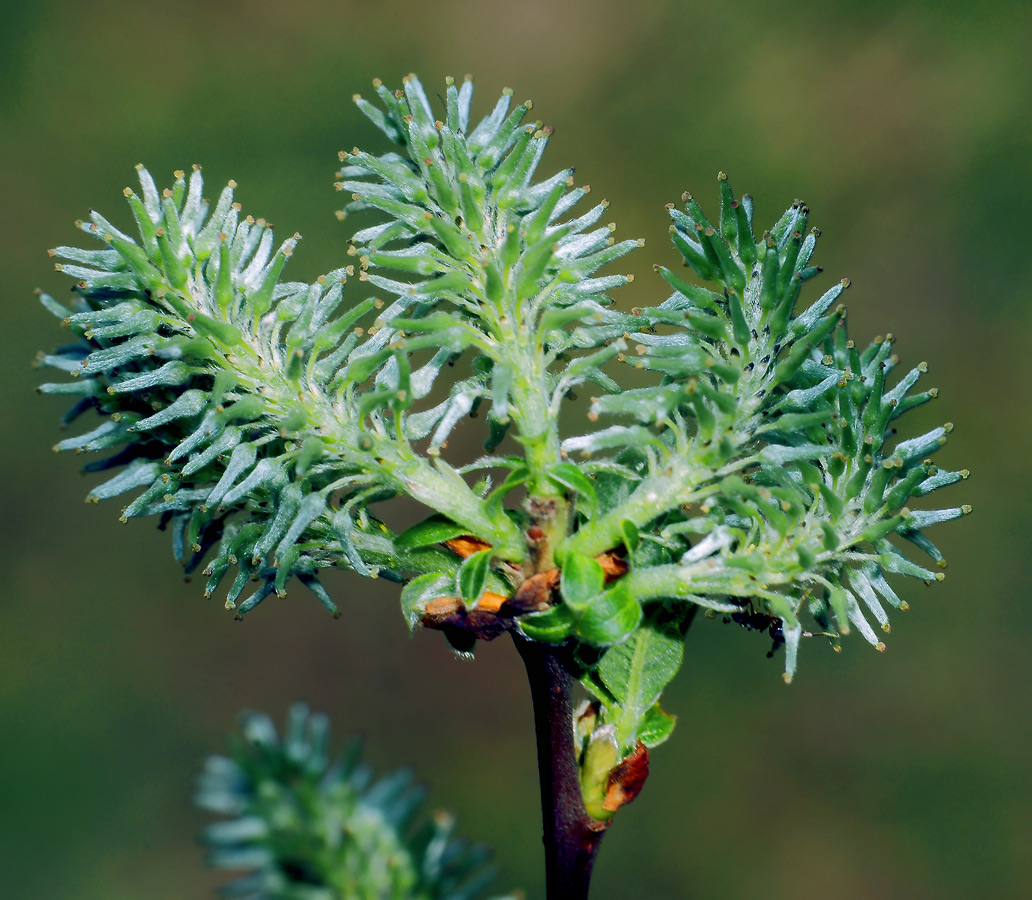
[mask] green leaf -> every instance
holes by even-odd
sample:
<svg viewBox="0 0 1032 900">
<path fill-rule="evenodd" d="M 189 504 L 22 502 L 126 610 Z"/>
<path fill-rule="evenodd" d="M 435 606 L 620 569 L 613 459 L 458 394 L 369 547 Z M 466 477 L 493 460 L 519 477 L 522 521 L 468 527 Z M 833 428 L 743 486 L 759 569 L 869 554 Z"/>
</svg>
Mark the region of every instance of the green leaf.
<svg viewBox="0 0 1032 900">
<path fill-rule="evenodd" d="M 456 576 L 456 584 L 460 597 L 466 602 L 471 604 L 476 602 L 483 592 L 487 578 L 493 552 L 490 548 L 473 554 L 464 560 Z"/>
<path fill-rule="evenodd" d="M 410 549 L 434 545 L 469 533 L 467 528 L 441 515 L 434 515 L 409 528 L 395 539 L 395 546 L 400 549 Z"/>
<path fill-rule="evenodd" d="M 639 530 L 633 521 L 627 520 L 623 520 L 620 525 L 622 541 L 629 555 L 632 555 L 637 549 L 641 542 Z"/>
<path fill-rule="evenodd" d="M 551 644 L 559 644 L 566 640 L 572 632 L 575 624 L 575 615 L 567 605 L 559 605 L 543 612 L 524 616 L 519 619 L 519 625 L 524 635 L 533 640 Z"/>
<path fill-rule="evenodd" d="M 403 587 L 401 594 L 401 608 L 411 631 L 416 629 L 419 623 L 426 604 L 430 601 L 450 594 L 453 589 L 453 581 L 451 577 L 435 573 L 429 573 L 414 578 Z"/>
<path fill-rule="evenodd" d="M 632 745 L 638 736 L 640 725 L 682 665 L 685 638 L 677 624 L 670 621 L 660 621 L 650 615 L 628 640 L 607 650 L 598 664 L 598 678 L 619 704 L 619 711 L 614 718 L 622 745 Z"/>
<path fill-rule="evenodd" d="M 676 723 L 676 717 L 665 712 L 657 702 L 649 709 L 639 723 L 637 730 L 637 739 L 643 742 L 650 749 L 664 742 L 671 734 Z"/>
<path fill-rule="evenodd" d="M 561 576 L 560 587 L 564 602 L 576 612 L 584 611 L 591 600 L 602 592 L 605 581 L 604 572 L 600 564 L 590 557 L 574 553 L 567 556 L 564 562 Z"/>
<path fill-rule="evenodd" d="M 505 497 L 514 489 L 528 480 L 530 476 L 530 469 L 525 465 L 520 465 L 510 471 L 501 485 L 490 493 L 485 500 L 485 509 L 488 515 L 494 517 L 502 514 L 502 503 Z"/>
<path fill-rule="evenodd" d="M 637 601 L 623 585 L 619 585 L 595 598 L 579 618 L 576 631 L 578 637 L 588 643 L 601 646 L 617 643 L 632 633 L 639 623 L 642 613 L 641 608 Z"/>
<path fill-rule="evenodd" d="M 593 480 L 572 463 L 559 463 L 550 467 L 547 473 L 549 480 L 561 487 L 582 498 L 584 502 L 583 507 L 585 513 L 590 517 L 594 516 L 597 505 L 597 498 Z"/>
</svg>

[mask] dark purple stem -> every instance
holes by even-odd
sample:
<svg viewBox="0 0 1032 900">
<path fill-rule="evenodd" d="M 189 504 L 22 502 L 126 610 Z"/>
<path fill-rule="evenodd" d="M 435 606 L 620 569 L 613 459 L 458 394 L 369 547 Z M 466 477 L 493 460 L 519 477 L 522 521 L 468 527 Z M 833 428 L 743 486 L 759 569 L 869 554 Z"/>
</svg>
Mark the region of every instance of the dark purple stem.
<svg viewBox="0 0 1032 900">
<path fill-rule="evenodd" d="M 543 840 L 545 849 L 547 900 L 587 900 L 593 864 L 606 826 L 588 815 L 583 803 L 573 737 L 571 699 L 571 677 L 561 660 L 561 649 L 515 637 L 515 642 L 527 670 L 534 712 L 543 818 Z"/>
</svg>

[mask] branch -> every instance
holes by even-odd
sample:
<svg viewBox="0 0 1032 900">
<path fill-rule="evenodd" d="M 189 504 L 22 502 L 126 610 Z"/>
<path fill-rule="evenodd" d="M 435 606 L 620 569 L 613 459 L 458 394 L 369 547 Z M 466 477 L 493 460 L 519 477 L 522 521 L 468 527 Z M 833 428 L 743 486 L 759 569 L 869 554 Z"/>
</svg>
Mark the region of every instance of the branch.
<svg viewBox="0 0 1032 900">
<path fill-rule="evenodd" d="M 561 650 L 516 637 L 515 643 L 526 667 L 533 703 L 544 830 L 547 900 L 586 900 L 593 866 L 607 824 L 591 817 L 585 808 L 581 791 L 580 774 L 574 742 L 570 693 L 572 680 L 562 661 Z"/>
</svg>

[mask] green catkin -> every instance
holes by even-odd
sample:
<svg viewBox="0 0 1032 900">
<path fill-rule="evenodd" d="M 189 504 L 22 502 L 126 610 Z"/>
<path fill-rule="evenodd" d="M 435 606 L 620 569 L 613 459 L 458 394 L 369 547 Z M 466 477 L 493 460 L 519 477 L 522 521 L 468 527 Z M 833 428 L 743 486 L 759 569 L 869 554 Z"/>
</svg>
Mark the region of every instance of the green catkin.
<svg viewBox="0 0 1032 900">
<path fill-rule="evenodd" d="M 859 351 L 848 336 L 840 282 L 795 315 L 796 301 L 820 273 L 806 207 L 798 201 L 757 241 L 752 197 L 736 196 L 721 173 L 716 228 L 690 193 L 669 210 L 673 260 L 642 291 L 644 306 L 628 309 L 616 292 L 633 277 L 615 266 L 644 242 L 614 239 L 603 202 L 580 212 L 588 187 L 574 187 L 571 168 L 537 178 L 552 129 L 524 122 L 531 104 L 512 105 L 510 90 L 481 121 L 471 123 L 472 83 L 447 80 L 443 100 L 410 75 L 396 92 L 376 81 L 374 100 L 355 103 L 394 146 L 389 152 L 342 152 L 338 188 L 352 198 L 340 215 L 369 214 L 347 247 L 359 271 L 343 266 L 308 285 L 283 280 L 297 235 L 275 248 L 270 224 L 243 214 L 229 184 L 213 207 L 203 202 L 201 172 L 179 173 L 163 193 L 141 167 L 140 193 L 124 192 L 138 235 L 126 235 L 97 213 L 82 229 L 99 247 L 56 249 L 60 270 L 76 281 L 71 307 L 42 294 L 42 304 L 80 340 L 37 361 L 61 373 L 40 392 L 70 395 L 69 425 L 94 408 L 103 420 L 59 442 L 58 449 L 102 454 L 95 468 L 114 470 L 89 499 L 126 495 L 125 517 L 154 514 L 171 523 L 175 557 L 189 568 L 206 556 L 207 593 L 228 582 L 227 604 L 240 616 L 300 580 L 326 609 L 336 609 L 318 574 L 329 567 L 399 580 L 406 622 L 442 628 L 460 651 L 509 629 L 523 640 L 563 645 L 584 665 L 582 681 L 598 706 L 589 738 L 605 727 L 619 762 L 649 733 L 665 737 L 673 722 L 652 700 L 640 709 L 630 697 L 630 668 L 653 652 L 679 661 L 684 628 L 696 606 L 743 617 L 747 597 L 784 642 L 786 679 L 794 676 L 802 639 L 817 627 L 873 633 L 866 617 L 887 625 L 876 596 L 887 572 L 929 577 L 895 547 L 893 533 L 941 561 L 923 529 L 965 515 L 964 505 L 908 511 L 906 502 L 964 479 L 931 466 L 952 425 L 899 442 L 894 420 L 937 395 L 917 387 L 924 365 L 897 379 L 890 337 Z M 388 502 L 402 497 L 424 507 L 425 544 L 395 532 Z M 473 461 L 455 453 L 486 419 L 482 441 L 496 455 Z M 527 596 L 529 578 L 555 570 L 561 589 Z M 566 404 L 583 396 L 586 418 Z"/>
</svg>

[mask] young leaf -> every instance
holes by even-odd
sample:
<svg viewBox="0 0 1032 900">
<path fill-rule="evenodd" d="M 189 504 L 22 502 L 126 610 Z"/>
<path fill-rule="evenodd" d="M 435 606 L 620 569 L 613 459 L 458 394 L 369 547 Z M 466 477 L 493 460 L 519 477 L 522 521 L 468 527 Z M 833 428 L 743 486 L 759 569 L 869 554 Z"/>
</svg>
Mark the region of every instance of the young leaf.
<svg viewBox="0 0 1032 900">
<path fill-rule="evenodd" d="M 594 598 L 601 593 L 606 577 L 601 566 L 595 559 L 577 554 L 568 554 L 563 563 L 560 585 L 561 593 L 565 603 L 576 612 L 582 612 Z"/>
<path fill-rule="evenodd" d="M 454 588 L 454 579 L 448 576 L 435 573 L 427 573 L 413 579 L 404 586 L 401 593 L 401 606 L 402 612 L 411 630 L 415 630 L 419 624 L 422 614 L 427 603 L 440 597 L 449 595 Z"/>
<path fill-rule="evenodd" d="M 597 646 L 605 646 L 625 640 L 633 632 L 641 620 L 642 610 L 637 601 L 623 585 L 618 583 L 615 587 L 595 597 L 579 617 L 577 623 L 576 633 L 584 642 Z"/>
<path fill-rule="evenodd" d="M 662 692 L 676 674 L 682 664 L 684 649 L 684 637 L 678 625 L 668 619 L 661 620 L 651 614 L 643 620 L 629 640 L 607 649 L 598 666 L 598 678 L 619 703 L 619 710 L 615 719 L 622 746 L 629 749 L 639 737 L 641 724 L 657 702 Z"/>
<path fill-rule="evenodd" d="M 637 738 L 650 749 L 664 742 L 671 734 L 676 723 L 676 717 L 666 713 L 657 702 L 648 710 L 643 718 L 639 721 L 637 729 Z"/>
<path fill-rule="evenodd" d="M 473 604 L 480 598 L 485 586 L 492 556 L 492 549 L 485 549 L 472 554 L 464 560 L 456 576 L 456 586 L 460 597 L 468 604 Z"/>
<path fill-rule="evenodd" d="M 406 530 L 395 539 L 395 546 L 401 549 L 412 549 L 437 544 L 466 534 L 467 530 L 462 526 L 443 516 L 433 515 Z"/>
<path fill-rule="evenodd" d="M 576 623 L 575 615 L 567 605 L 559 605 L 545 611 L 524 616 L 519 619 L 519 626 L 522 633 L 530 639 L 544 643 L 555 644 L 563 643 L 571 634 Z"/>
<path fill-rule="evenodd" d="M 582 499 L 584 510 L 589 517 L 593 517 L 597 504 L 597 498 L 594 484 L 590 478 L 576 466 L 570 463 L 559 463 L 551 467 L 548 471 L 548 476 L 551 481 Z"/>
</svg>

